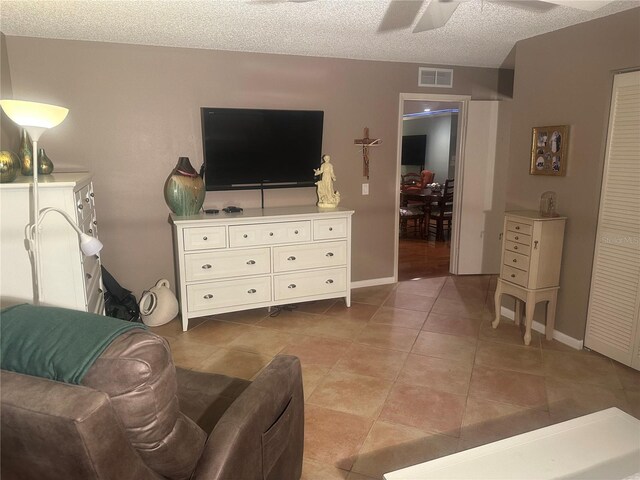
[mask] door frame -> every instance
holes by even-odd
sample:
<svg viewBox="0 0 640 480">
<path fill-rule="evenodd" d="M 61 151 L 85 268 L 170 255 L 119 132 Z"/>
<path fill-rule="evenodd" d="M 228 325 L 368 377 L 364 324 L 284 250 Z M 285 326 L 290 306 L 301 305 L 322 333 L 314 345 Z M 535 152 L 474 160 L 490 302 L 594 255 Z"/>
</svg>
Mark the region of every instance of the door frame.
<svg viewBox="0 0 640 480">
<path fill-rule="evenodd" d="M 470 95 L 429 94 L 412 93 L 400 93 L 399 98 L 397 145 L 396 164 L 395 224 L 394 245 L 394 282 L 398 282 L 399 244 L 399 221 L 401 172 L 401 161 L 404 101 L 423 101 L 454 102 L 460 105 L 458 116 L 455 171 L 456 187 L 454 191 L 450 259 L 449 273 L 457 274 L 458 270 L 459 229 L 461 220 L 458 205 L 461 205 L 463 193 L 462 189 L 464 178 L 465 145 L 467 122 L 468 103 L 472 100 Z"/>
</svg>

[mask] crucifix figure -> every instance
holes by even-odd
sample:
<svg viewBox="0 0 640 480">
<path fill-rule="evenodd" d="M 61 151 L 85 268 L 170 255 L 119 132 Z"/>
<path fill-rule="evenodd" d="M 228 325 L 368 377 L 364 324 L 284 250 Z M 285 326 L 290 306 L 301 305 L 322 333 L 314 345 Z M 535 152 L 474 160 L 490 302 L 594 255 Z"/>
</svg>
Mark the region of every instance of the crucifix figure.
<svg viewBox="0 0 640 480">
<path fill-rule="evenodd" d="M 373 139 L 369 138 L 369 131 L 368 127 L 364 127 L 364 134 L 363 138 L 354 140 L 354 144 L 362 145 L 363 159 L 363 176 L 366 176 L 367 179 L 369 179 L 369 160 L 368 151 L 369 147 L 381 144 L 381 139 Z"/>
</svg>

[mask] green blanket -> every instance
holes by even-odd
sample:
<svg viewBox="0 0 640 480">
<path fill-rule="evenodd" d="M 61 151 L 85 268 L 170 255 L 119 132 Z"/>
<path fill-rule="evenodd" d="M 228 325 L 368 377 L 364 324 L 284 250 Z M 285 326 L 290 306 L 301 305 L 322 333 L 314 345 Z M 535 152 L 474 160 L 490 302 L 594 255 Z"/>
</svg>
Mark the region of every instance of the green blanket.
<svg viewBox="0 0 640 480">
<path fill-rule="evenodd" d="M 94 362 L 116 337 L 129 330 L 137 328 L 146 328 L 143 324 L 128 322 L 114 318 L 62 308 L 36 306 L 24 304 L 6 308 L 0 312 L 0 365 L 2 369 L 79 385 L 83 377 Z"/>
</svg>

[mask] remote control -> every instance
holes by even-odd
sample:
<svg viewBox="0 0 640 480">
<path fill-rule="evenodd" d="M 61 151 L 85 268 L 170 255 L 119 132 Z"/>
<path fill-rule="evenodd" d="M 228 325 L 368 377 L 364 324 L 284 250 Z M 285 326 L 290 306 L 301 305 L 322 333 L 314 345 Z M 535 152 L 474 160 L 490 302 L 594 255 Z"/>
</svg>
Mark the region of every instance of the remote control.
<svg viewBox="0 0 640 480">
<path fill-rule="evenodd" d="M 242 212 L 243 210 L 242 208 L 234 206 L 229 206 L 224 208 L 223 207 L 223 211 L 227 213 L 233 213 Z"/>
<path fill-rule="evenodd" d="M 217 209 L 206 209 L 204 210 L 206 214 L 215 214 L 219 213 L 219 210 Z"/>
</svg>

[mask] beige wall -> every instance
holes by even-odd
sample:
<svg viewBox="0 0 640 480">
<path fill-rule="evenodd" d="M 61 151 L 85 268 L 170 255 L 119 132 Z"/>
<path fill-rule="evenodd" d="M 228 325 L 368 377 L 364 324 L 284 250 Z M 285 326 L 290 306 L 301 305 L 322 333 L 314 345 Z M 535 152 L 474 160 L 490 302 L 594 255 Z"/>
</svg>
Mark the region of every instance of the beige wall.
<svg viewBox="0 0 640 480">
<path fill-rule="evenodd" d="M 65 123 L 44 134 L 40 141 L 58 169 L 84 169 L 94 172 L 100 236 L 105 245 L 103 261 L 117 279 L 138 295 L 162 276 L 174 280 L 171 232 L 167 220 L 169 212 L 163 198 L 163 183 L 179 156 L 189 156 L 196 169 L 202 162 L 200 106 L 306 109 L 325 110 L 323 151 L 332 155 L 344 206 L 356 209 L 353 226 L 353 281 L 393 277 L 398 110 L 400 92 L 469 94 L 478 99 L 497 98 L 498 69 L 455 68 L 453 90 L 417 88 L 417 65 L 410 64 L 257 54 L 13 37 L 6 38 L 14 97 L 63 104 L 71 110 Z M 370 134 L 384 141 L 371 152 L 370 196 L 361 196 L 362 155 L 352 141 L 362 136 L 364 126 L 370 128 Z M 266 192 L 266 205 L 315 204 L 314 188 Z M 259 206 L 259 192 L 209 193 L 205 205 L 215 207 L 234 204 L 246 207 Z"/>
<path fill-rule="evenodd" d="M 514 99 L 512 103 L 512 118 L 510 160 L 507 182 L 507 209 L 538 209 L 539 195 L 548 189 L 558 192 L 558 211 L 568 217 L 564 245 L 560 293 L 556 324 L 558 330 L 576 339 L 582 339 L 584 335 L 605 147 L 609 107 L 613 76 L 616 70 L 640 67 L 640 8 L 628 11 L 519 42 L 516 48 Z M 532 126 L 559 125 L 570 125 L 570 138 L 566 177 L 530 176 L 529 171 Z"/>
</svg>

